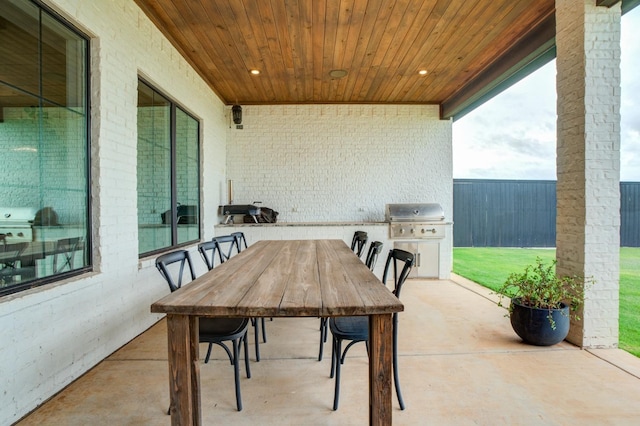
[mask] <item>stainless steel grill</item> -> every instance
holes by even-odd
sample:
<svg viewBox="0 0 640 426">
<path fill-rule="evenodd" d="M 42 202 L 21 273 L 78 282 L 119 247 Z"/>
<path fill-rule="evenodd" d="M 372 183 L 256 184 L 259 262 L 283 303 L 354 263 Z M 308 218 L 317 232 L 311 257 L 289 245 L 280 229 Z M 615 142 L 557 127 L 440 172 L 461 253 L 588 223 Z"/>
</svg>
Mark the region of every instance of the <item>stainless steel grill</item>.
<svg viewBox="0 0 640 426">
<path fill-rule="evenodd" d="M 442 206 L 436 203 L 415 203 L 413 204 L 387 204 L 385 213 L 386 221 L 390 223 L 389 232 L 390 239 L 422 239 L 445 238 L 446 226 L 444 212 Z"/>
<path fill-rule="evenodd" d="M 389 224 L 389 237 L 393 242 L 394 247 L 414 253 L 415 257 L 415 265 L 409 277 L 436 278 L 448 278 L 450 269 L 451 222 L 446 221 L 442 206 L 437 203 L 414 203 L 412 204 L 387 204 L 385 212 L 386 220 Z"/>
<path fill-rule="evenodd" d="M 32 241 L 34 237 L 33 232 L 33 223 L 37 212 L 37 208 L 23 207 L 0 207 L 0 235 L 5 243 L 27 242 Z"/>
</svg>

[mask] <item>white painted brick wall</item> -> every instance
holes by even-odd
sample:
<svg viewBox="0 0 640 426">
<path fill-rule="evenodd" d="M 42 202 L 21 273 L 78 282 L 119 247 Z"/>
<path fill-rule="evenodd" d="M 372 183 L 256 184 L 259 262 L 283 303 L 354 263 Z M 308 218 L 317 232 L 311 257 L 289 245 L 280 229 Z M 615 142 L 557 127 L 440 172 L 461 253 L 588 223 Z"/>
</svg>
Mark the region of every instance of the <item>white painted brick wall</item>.
<svg viewBox="0 0 640 426">
<path fill-rule="evenodd" d="M 438 202 L 442 205 L 449 221 L 453 219 L 451 122 L 439 120 L 439 106 L 355 105 L 289 105 L 285 106 L 243 106 L 243 129 L 237 129 L 230 120 L 227 153 L 228 178 L 233 180 L 233 195 L 235 204 L 246 204 L 257 200 L 279 212 L 278 222 L 309 223 L 343 222 L 348 223 L 383 222 L 386 203 Z M 258 235 L 258 239 L 339 238 L 350 244 L 354 230 L 370 230 L 370 241 L 380 240 L 385 244 L 385 255 L 393 245 L 386 226 L 315 226 L 291 227 L 238 228 L 251 237 Z M 452 267 L 452 233 L 448 232 L 446 238 L 439 242 L 439 278 L 448 278 Z M 233 231 L 221 226 L 216 232 L 220 235 Z M 375 237 L 381 229 L 384 233 Z"/>
<path fill-rule="evenodd" d="M 227 160 L 228 176 L 233 182 L 235 204 L 246 204 L 257 200 L 280 213 L 278 220 L 284 222 L 383 221 L 386 203 L 440 202 L 450 220 L 452 215 L 452 172 L 451 121 L 438 120 L 439 106 L 351 105 L 294 105 L 290 106 L 243 106 L 243 130 L 230 126 Z"/>
<path fill-rule="evenodd" d="M 596 284 L 588 289 L 581 322 L 573 325 L 569 339 L 584 347 L 616 347 L 618 340 L 619 266 L 619 242 L 620 98 L 620 3 L 611 8 L 596 7 L 593 0 L 556 0 L 558 94 L 558 136 L 557 253 L 559 273 L 593 277 Z"/>
<path fill-rule="evenodd" d="M 137 81 L 140 74 L 201 121 L 203 177 L 203 222 L 213 224 L 218 220 L 216 209 L 223 197 L 221 191 L 225 186 L 225 167 L 227 126 L 224 106 L 139 9 L 132 0 L 44 0 L 47 4 L 91 37 L 92 151 L 92 186 L 94 263 L 96 272 L 0 299 L 0 320 L 3 324 L 0 351 L 0 401 L 0 424 L 12 424 L 152 324 L 159 316 L 149 312 L 150 304 L 169 292 L 153 264 L 153 258 L 138 260 L 136 172 L 137 122 Z M 213 226 L 205 228 L 205 238 L 213 237 Z"/>
</svg>

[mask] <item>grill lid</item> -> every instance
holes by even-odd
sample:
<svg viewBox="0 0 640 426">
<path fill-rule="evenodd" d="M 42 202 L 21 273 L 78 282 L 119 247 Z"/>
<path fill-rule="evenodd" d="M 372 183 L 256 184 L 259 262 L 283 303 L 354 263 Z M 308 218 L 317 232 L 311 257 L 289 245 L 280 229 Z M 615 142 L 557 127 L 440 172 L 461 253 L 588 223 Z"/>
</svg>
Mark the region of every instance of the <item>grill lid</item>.
<svg viewBox="0 0 640 426">
<path fill-rule="evenodd" d="M 387 204 L 386 207 L 385 217 L 387 222 L 408 222 L 431 221 L 444 221 L 444 213 L 441 205 L 437 203 L 406 203 L 404 204 Z"/>
<path fill-rule="evenodd" d="M 231 204 L 233 205 L 227 205 L 221 206 L 222 211 L 224 215 L 251 215 L 253 216 L 261 214 L 261 208 L 254 205 L 237 205 Z"/>
</svg>

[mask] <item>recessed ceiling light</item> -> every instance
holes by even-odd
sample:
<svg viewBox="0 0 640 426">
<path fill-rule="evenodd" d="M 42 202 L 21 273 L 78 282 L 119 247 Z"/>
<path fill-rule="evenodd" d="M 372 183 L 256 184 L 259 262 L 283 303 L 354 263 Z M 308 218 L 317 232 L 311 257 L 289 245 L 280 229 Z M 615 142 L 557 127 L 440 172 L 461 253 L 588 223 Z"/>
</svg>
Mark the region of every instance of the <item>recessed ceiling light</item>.
<svg viewBox="0 0 640 426">
<path fill-rule="evenodd" d="M 429 72 L 425 69 L 422 69 L 418 71 L 418 74 L 422 76 L 429 74 L 427 73 Z"/>
<path fill-rule="evenodd" d="M 251 69 L 250 72 L 252 75 L 258 75 L 260 74 L 260 70 L 256 69 Z"/>
<path fill-rule="evenodd" d="M 335 69 L 329 71 L 329 75 L 333 78 L 341 78 L 345 77 L 348 73 L 347 70 L 341 69 Z"/>
</svg>

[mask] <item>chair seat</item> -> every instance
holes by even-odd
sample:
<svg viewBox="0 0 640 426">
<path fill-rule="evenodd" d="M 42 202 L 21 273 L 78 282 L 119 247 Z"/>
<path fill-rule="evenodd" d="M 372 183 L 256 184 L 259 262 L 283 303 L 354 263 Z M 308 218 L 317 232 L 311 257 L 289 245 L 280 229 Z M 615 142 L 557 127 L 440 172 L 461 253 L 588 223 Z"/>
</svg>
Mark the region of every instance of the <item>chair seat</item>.
<svg viewBox="0 0 640 426">
<path fill-rule="evenodd" d="M 201 341 L 233 340 L 241 336 L 247 328 L 249 320 L 245 318 L 215 318 L 199 317 L 199 332 Z"/>
<path fill-rule="evenodd" d="M 331 318 L 329 323 L 330 329 L 334 336 L 344 340 L 351 340 L 364 341 L 368 340 L 368 330 L 369 320 L 368 316 L 352 316 L 350 317 L 335 317 Z"/>
</svg>

